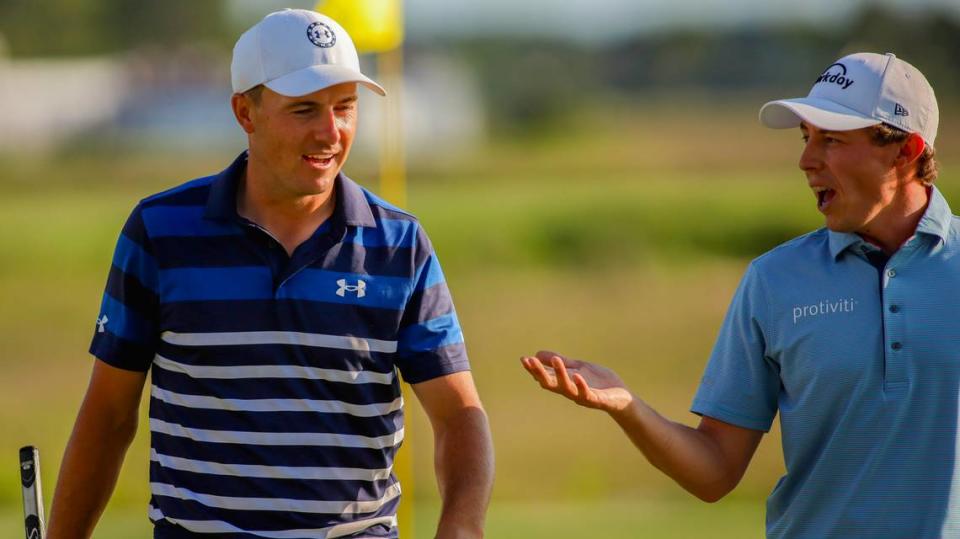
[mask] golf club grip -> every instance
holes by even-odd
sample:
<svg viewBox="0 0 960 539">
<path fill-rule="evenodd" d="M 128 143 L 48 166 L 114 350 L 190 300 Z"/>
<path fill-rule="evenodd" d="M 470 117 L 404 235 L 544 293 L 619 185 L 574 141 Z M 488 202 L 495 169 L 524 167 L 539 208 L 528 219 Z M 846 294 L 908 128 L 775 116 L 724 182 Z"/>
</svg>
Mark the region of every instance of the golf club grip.
<svg viewBox="0 0 960 539">
<path fill-rule="evenodd" d="M 39 463 L 39 450 L 33 446 L 27 446 L 19 449 L 20 466 L 25 524 L 26 539 L 43 539 L 44 535 L 43 514 L 43 507 Z"/>
</svg>

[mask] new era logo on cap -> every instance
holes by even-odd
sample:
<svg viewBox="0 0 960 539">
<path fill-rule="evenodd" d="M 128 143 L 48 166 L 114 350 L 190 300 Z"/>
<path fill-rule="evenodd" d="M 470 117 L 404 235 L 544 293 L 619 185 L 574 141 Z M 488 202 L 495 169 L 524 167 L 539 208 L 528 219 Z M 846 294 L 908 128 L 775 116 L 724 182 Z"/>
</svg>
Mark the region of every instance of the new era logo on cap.
<svg viewBox="0 0 960 539">
<path fill-rule="evenodd" d="M 231 69 L 232 86 L 235 93 L 241 93 L 261 84 L 280 94 L 293 97 L 305 95 L 340 83 L 358 83 L 366 86 L 381 95 L 385 95 L 383 88 L 360 72 L 359 58 L 355 46 L 346 31 L 334 20 L 314 11 L 299 9 L 287 9 L 270 14 L 241 35 L 234 48 Z"/>
<path fill-rule="evenodd" d="M 805 122 L 823 129 L 842 131 L 862 128 L 883 123 L 911 132 L 918 133 L 931 148 L 936 140 L 939 117 L 938 105 L 932 88 L 919 70 L 892 54 L 856 53 L 844 57 L 827 67 L 816 79 L 807 97 L 772 101 L 761 107 L 760 121 L 770 128 L 793 128 Z"/>
</svg>

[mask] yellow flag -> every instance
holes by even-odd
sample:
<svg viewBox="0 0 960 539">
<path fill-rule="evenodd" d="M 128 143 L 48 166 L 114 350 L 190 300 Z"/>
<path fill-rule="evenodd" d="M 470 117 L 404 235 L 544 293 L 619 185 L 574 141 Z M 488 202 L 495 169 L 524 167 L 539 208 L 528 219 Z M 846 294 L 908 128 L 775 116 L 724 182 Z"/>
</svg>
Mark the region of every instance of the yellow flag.
<svg viewBox="0 0 960 539">
<path fill-rule="evenodd" d="M 388 51 L 400 46 L 403 40 L 402 0 L 319 0 L 315 9 L 339 22 L 351 37 L 359 53 L 379 53 Z"/>
</svg>

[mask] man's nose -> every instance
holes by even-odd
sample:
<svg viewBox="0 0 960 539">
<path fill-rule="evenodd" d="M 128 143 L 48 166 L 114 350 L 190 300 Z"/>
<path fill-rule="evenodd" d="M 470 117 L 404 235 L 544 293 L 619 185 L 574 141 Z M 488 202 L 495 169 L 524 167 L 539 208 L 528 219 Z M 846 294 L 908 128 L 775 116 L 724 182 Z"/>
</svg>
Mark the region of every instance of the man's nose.
<svg viewBox="0 0 960 539">
<path fill-rule="evenodd" d="M 819 169 L 822 165 L 822 151 L 819 145 L 813 140 L 811 139 L 806 142 L 798 163 L 799 168 L 805 172 L 813 172 Z"/>
<path fill-rule="evenodd" d="M 313 126 L 314 134 L 315 139 L 328 145 L 332 145 L 338 143 L 340 138 L 340 133 L 338 128 L 338 124 L 335 112 L 331 106 L 319 114 Z"/>
</svg>

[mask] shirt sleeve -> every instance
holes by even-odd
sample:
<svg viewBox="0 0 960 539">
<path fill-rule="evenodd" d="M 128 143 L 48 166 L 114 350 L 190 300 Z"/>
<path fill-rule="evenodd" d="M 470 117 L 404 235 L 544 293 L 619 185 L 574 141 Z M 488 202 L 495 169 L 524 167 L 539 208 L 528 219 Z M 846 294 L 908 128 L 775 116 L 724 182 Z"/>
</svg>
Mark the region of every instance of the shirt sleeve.
<svg viewBox="0 0 960 539">
<path fill-rule="evenodd" d="M 413 252 L 415 268 L 413 293 L 404 308 L 400 326 L 397 349 L 397 365 L 404 379 L 409 383 L 418 383 L 456 372 L 469 370 L 469 363 L 466 352 L 463 335 L 443 273 L 431 244 L 423 230 L 418 227 L 416 244 Z"/>
<path fill-rule="evenodd" d="M 155 354 L 159 338 L 158 325 L 159 307 L 157 262 L 153 254 L 142 215 L 142 208 L 139 204 L 133 211 L 124 226 L 117 242 L 90 348 L 90 353 L 112 366 L 127 370 L 145 372 L 149 369 Z"/>
<path fill-rule="evenodd" d="M 768 302 L 761 277 L 754 262 L 747 270 L 731 303 L 691 408 L 692 412 L 746 428 L 763 431 L 768 431 L 776 414 L 780 382 L 778 366 L 766 356 L 766 343 L 763 327 Z"/>
</svg>

